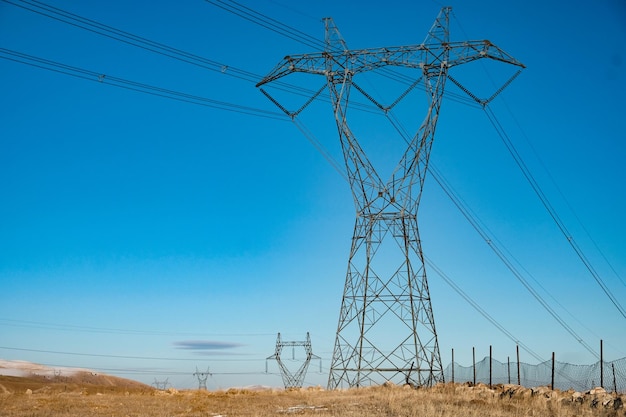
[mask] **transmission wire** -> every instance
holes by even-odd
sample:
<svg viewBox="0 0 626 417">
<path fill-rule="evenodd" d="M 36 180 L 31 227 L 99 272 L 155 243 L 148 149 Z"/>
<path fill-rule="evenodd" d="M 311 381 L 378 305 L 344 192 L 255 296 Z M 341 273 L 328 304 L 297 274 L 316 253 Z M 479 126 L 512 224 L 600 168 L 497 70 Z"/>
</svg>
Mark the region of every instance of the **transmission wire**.
<svg viewBox="0 0 626 417">
<path fill-rule="evenodd" d="M 588 351 L 597 358 L 598 354 L 575 332 L 541 296 L 530 284 L 516 268 L 506 255 L 494 242 L 494 241 L 484 229 L 475 215 L 462 202 L 435 168 L 431 162 L 427 168 L 435 180 L 469 222 L 504 264 L 531 294 L 566 331 L 572 336 Z M 407 144 L 410 144 L 409 137 L 406 130 L 399 121 L 393 115 L 392 111 L 386 113 L 393 121 L 389 120 Z"/>
<path fill-rule="evenodd" d="M 485 106 L 484 110 L 489 120 L 490 121 L 511 155 L 543 205 L 546 210 L 579 258 L 606 295 L 626 320 L 626 311 L 621 305 L 598 274 L 573 237 L 567 229 L 565 225 L 528 168 L 501 125 L 493 112 L 489 106 Z"/>
<path fill-rule="evenodd" d="M 502 126 L 489 106 L 485 104 L 482 106 L 489 120 L 503 142 L 524 176 L 539 199 L 544 207 L 585 267 L 589 272 L 605 294 L 623 317 L 626 318 L 626 310 L 624 309 L 605 283 L 568 230 L 556 211 L 528 168 Z M 467 35 L 453 11 L 452 15 L 464 34 Z M 609 262 L 609 265 L 617 275 L 617 273 Z M 626 285 L 619 275 L 618 276 L 621 282 Z M 491 77 L 488 71 L 484 69 L 488 76 Z M 579 219 L 574 212 L 575 216 L 582 225 Z M 600 251 L 605 260 L 608 261 Z M 564 199 L 569 207 L 569 203 Z M 586 232 L 586 227 L 582 227 Z M 591 239 L 594 244 L 596 243 Z"/>
<path fill-rule="evenodd" d="M 512 111 L 508 105 L 507 101 L 502 97 L 502 102 L 518 128 L 526 142 L 529 146 L 538 161 L 561 197 L 574 216 L 574 217 L 601 256 L 621 283 L 626 287 L 626 282 L 620 275 L 606 256 L 602 250 L 593 238 L 590 233 L 581 220 L 568 200 L 544 163 L 522 127 Z"/>
<path fill-rule="evenodd" d="M 499 246 L 495 244 L 493 240 L 489 235 L 480 225 L 480 223 L 477 219 L 462 202 L 449 188 L 433 165 L 430 165 L 429 171 L 433 177 L 452 201 L 483 239 L 510 271 L 550 315 L 578 342 L 588 351 L 597 358 L 598 356 L 594 349 L 579 336 L 540 295 L 515 267 Z"/>
<path fill-rule="evenodd" d="M 326 44 L 305 33 L 282 23 L 237 2 L 232 0 L 228 1 L 216 0 L 204 0 L 207 2 L 224 10 L 234 14 L 242 18 L 265 28 L 269 30 L 284 36 L 313 48 L 323 48 Z"/>
<path fill-rule="evenodd" d="M 288 120 L 285 116 L 279 113 L 270 111 L 211 99 L 204 97 L 193 95 L 133 81 L 76 67 L 11 50 L 4 48 L 0 48 L 0 54 L 0 58 L 3 59 L 83 79 L 156 96 L 203 106 L 213 108 L 249 115 L 285 121 Z"/>
</svg>

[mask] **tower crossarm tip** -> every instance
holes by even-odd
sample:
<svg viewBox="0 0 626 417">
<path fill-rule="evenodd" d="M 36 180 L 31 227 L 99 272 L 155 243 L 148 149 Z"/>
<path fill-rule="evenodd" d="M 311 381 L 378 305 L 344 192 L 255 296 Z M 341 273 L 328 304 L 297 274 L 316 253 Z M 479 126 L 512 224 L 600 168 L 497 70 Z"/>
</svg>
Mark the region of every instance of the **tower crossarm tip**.
<svg viewBox="0 0 626 417">
<path fill-rule="evenodd" d="M 477 41 L 449 42 L 446 47 L 449 51 L 449 55 L 447 65 L 451 67 L 455 66 L 476 60 L 486 58 L 491 59 L 520 67 L 525 69 L 525 65 L 488 40 L 479 40 Z"/>
</svg>

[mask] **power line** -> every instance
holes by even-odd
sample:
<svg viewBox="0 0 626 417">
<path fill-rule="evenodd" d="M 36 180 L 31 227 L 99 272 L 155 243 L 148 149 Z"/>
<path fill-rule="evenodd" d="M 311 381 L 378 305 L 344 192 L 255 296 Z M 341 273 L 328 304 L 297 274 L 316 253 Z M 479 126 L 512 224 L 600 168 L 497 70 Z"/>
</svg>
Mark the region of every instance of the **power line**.
<svg viewBox="0 0 626 417">
<path fill-rule="evenodd" d="M 18 0 L 14 1 L 8 0 L 0 0 L 9 4 L 81 29 L 94 33 L 171 58 L 207 69 L 252 82 L 257 82 L 261 77 L 255 74 L 194 54 L 127 32 L 99 22 L 35 0 Z"/>
<path fill-rule="evenodd" d="M 18 0 L 14 1 L 8 0 L 0 0 L 23 9 L 84 30 L 130 45 L 206 69 L 256 84 L 263 77 L 254 73 L 173 47 L 149 39 L 102 23 L 35 0 Z M 308 96 L 313 93 L 308 89 L 283 82 L 278 82 L 272 87 L 278 90 L 286 91 L 303 96 Z M 359 110 L 372 112 L 371 106 L 355 103 Z"/>
<path fill-rule="evenodd" d="M 489 106 L 485 103 L 482 107 L 492 125 L 524 176 L 548 213 L 583 264 L 608 298 L 624 318 L 626 318 L 626 311 L 612 293 L 604 281 L 597 272 L 583 251 L 570 233 L 543 191 L 528 168 L 502 126 Z M 622 283 L 626 285 L 592 239 L 591 240 Z M 453 13 L 454 17 L 462 31 L 465 32 L 460 22 Z M 575 214 L 574 215 L 585 231 L 589 235 L 586 229 Z M 491 78 L 489 72 L 484 68 L 486 74 Z M 569 203 L 564 199 L 569 207 Z"/>
<path fill-rule="evenodd" d="M 568 200 L 544 163 L 513 112 L 508 105 L 506 100 L 503 97 L 502 101 L 509 114 L 512 118 L 523 137 L 546 174 L 569 209 L 580 226 L 605 262 L 620 282 L 626 287 L 626 282 L 620 275 L 599 246 L 581 220 Z"/>
<path fill-rule="evenodd" d="M 198 362 L 198 358 L 179 358 L 157 357 L 121 355 L 86 353 L 61 351 L 47 350 L 24 348 L 0 346 L 0 349 L 5 350 L 30 352 L 37 353 L 43 353 L 63 355 L 87 357 L 97 357 L 123 359 L 146 360 L 177 361 L 191 361 Z M 211 361 L 230 362 L 244 362 L 263 361 L 266 359 L 213 359 L 212 357 Z"/>
<path fill-rule="evenodd" d="M 250 8 L 232 0 L 223 1 L 221 0 L 204 0 L 207 2 L 222 9 L 269 30 L 313 48 L 324 49 L 325 43 L 314 37 L 299 30 L 278 21 Z"/>
<path fill-rule="evenodd" d="M 23 9 L 84 30 L 130 45 L 206 69 L 250 82 L 256 83 L 262 79 L 260 75 L 220 62 L 185 51 L 102 23 L 36 0 L 0 0 Z M 263 27 L 270 28 L 270 24 L 276 27 L 285 27 L 299 35 L 295 38 L 282 31 L 275 31 L 302 43 L 303 38 L 317 43 L 317 47 L 324 46 L 317 38 L 281 23 L 248 7 L 238 4 L 239 8 L 246 8 L 248 14 L 256 16 L 256 20 L 250 20 L 260 25 L 260 21 L 267 22 Z M 303 96 L 309 96 L 313 91 L 302 87 L 278 81 L 271 87 L 278 90 L 286 91 Z M 388 78 L 409 85 L 415 81 L 411 78 L 387 68 L 376 70 Z M 476 103 L 464 95 L 447 92 L 446 97 L 451 100 L 475 107 Z M 373 113 L 373 107 L 363 103 L 354 102 L 354 108 L 363 111 Z M 220 8 L 231 11 L 221 6 L 216 4 Z"/>
<path fill-rule="evenodd" d="M 493 126 L 517 165 L 546 210 L 579 258 L 606 295 L 624 318 L 626 318 L 626 311 L 619 302 L 599 275 L 563 222 L 521 157 L 517 150 L 493 112 L 490 107 L 485 106 L 484 110 Z"/>
<path fill-rule="evenodd" d="M 322 50 L 328 47 L 325 42 L 321 41 L 316 37 L 312 36 L 272 18 L 249 7 L 243 5 L 233 0 L 205 0 L 205 1 L 233 14 L 276 33 L 315 49 Z M 389 79 L 409 85 L 414 83 L 415 79 L 407 76 L 387 67 L 381 67 L 373 71 L 384 76 Z M 447 92 L 446 97 L 451 100 L 457 101 L 470 106 L 477 107 L 475 103 L 465 95 L 458 94 Z"/>
<path fill-rule="evenodd" d="M 280 113 L 211 99 L 204 97 L 167 89 L 133 81 L 68 65 L 0 47 L 0 58 L 59 73 L 83 79 L 143 93 L 197 105 L 249 115 L 279 120 L 288 121 L 286 117 Z"/>
<path fill-rule="evenodd" d="M 428 170 L 441 188 L 463 215 L 466 219 L 485 241 L 504 264 L 531 294 L 561 326 L 581 344 L 584 348 L 597 357 L 597 353 L 568 325 L 540 295 L 514 266 L 513 262 L 508 258 L 503 250 L 496 244 L 497 240 L 491 237 L 480 221 L 473 212 L 454 191 L 441 174 L 436 169 L 432 162 L 429 165 Z M 407 144 L 411 140 L 407 131 L 399 120 L 394 116 L 392 112 L 386 112 L 391 123 Z M 479 308 L 478 304 L 474 307 L 474 303 L 465 298 L 474 308 Z M 437 272 L 443 277 L 443 273 L 437 270 Z M 481 310 L 478 311 L 482 314 Z"/>
<path fill-rule="evenodd" d="M 588 351 L 596 357 L 598 356 L 594 349 L 581 338 L 549 304 L 534 288 L 517 269 L 513 263 L 506 255 L 502 249 L 496 244 L 496 240 L 492 238 L 486 230 L 481 226 L 481 222 L 478 219 L 465 205 L 449 186 L 432 164 L 430 165 L 429 171 L 434 179 L 448 196 L 463 215 L 509 270 L 552 317 L 573 337 Z"/>
<path fill-rule="evenodd" d="M 536 359 L 541 362 L 545 361 L 539 355 L 522 342 L 488 313 L 464 291 L 431 260 L 427 257 L 425 257 L 428 265 L 458 294 L 473 308 L 482 316 L 504 334 L 508 338 L 515 343 L 519 345 Z"/>
<path fill-rule="evenodd" d="M 164 331 L 110 328 L 87 326 L 31 321 L 2 318 L 0 316 L 0 325 L 54 330 L 80 332 L 114 334 L 137 335 L 146 336 L 144 335 L 166 336 L 199 336 L 222 337 L 257 337 L 274 336 L 276 333 L 214 333 L 192 332 L 184 332 Z"/>
</svg>

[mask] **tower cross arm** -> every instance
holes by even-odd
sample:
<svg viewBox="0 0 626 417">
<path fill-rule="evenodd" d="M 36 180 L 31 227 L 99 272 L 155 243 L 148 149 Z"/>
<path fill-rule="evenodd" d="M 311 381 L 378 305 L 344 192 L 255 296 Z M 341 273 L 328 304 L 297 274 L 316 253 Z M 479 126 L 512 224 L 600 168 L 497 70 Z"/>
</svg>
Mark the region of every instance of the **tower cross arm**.
<svg viewBox="0 0 626 417">
<path fill-rule="evenodd" d="M 322 75 L 326 74 L 327 53 L 314 53 L 312 54 L 302 54 L 284 57 L 274 69 L 259 82 L 255 85 L 258 87 L 276 80 L 294 72 L 302 72 Z"/>
<path fill-rule="evenodd" d="M 525 68 L 523 64 L 492 43 L 488 39 L 478 41 L 471 41 L 413 45 L 403 46 L 340 51 L 327 51 L 315 53 L 286 56 L 274 69 L 257 84 L 257 88 L 294 72 L 300 72 L 328 76 L 330 71 L 349 71 L 353 74 L 372 70 L 386 66 L 394 66 L 412 68 L 428 68 L 445 66 L 450 67 L 484 58 L 488 58 Z"/>
<path fill-rule="evenodd" d="M 451 67 L 455 66 L 483 58 L 487 58 L 525 68 L 525 65 L 492 43 L 488 40 L 480 40 L 477 41 L 451 42 L 444 45 L 449 51 L 447 66 Z"/>
</svg>

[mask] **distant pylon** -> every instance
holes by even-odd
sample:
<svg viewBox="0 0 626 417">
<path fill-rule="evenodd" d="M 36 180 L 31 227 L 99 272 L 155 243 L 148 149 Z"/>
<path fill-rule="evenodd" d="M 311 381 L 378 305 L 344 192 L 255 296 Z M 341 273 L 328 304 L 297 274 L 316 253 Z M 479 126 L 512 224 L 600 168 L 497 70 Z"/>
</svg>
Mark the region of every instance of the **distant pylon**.
<svg viewBox="0 0 626 417">
<path fill-rule="evenodd" d="M 280 333 L 278 333 L 276 342 L 275 353 L 267 358 L 276 360 L 280 369 L 284 385 L 286 389 L 295 388 L 301 388 L 311 359 L 320 359 L 319 356 L 313 354 L 311 342 L 309 333 L 307 331 L 306 340 L 304 341 L 282 341 L 281 338 Z M 282 351 L 284 347 L 292 347 L 292 358 L 295 359 L 295 347 L 303 347 L 305 351 L 305 359 L 303 363 L 294 374 L 291 373 L 284 363 L 281 357 Z"/>
<path fill-rule="evenodd" d="M 196 370 L 197 371 L 192 374 L 197 377 L 199 384 L 199 390 L 207 390 L 207 387 L 206 382 L 209 376 L 211 375 L 209 371 L 209 367 L 207 367 L 207 371 L 205 372 L 200 372 L 196 366 Z"/>
<path fill-rule="evenodd" d="M 264 86 L 293 73 L 307 73 L 325 77 L 356 210 L 356 217 L 328 384 L 329 389 L 379 384 L 389 381 L 398 384 L 429 386 L 444 380 L 443 371 L 417 219 L 417 214 L 449 68 L 484 58 L 488 58 L 523 68 L 523 65 L 487 40 L 455 42 L 449 42 L 449 21 L 450 7 L 443 7 L 424 42 L 417 45 L 349 50 L 331 18 L 325 18 L 325 49 L 321 52 L 286 56 L 257 86 Z M 409 145 L 388 179 L 381 178 L 348 125 L 348 104 L 351 91 L 370 101 L 385 115 L 390 116 L 391 109 L 421 82 L 429 102 L 425 118 L 413 136 L 401 134 Z M 394 75 L 387 67 L 403 67 L 414 74 L 411 86 L 390 105 L 382 105 L 353 80 L 362 73 L 379 70 L 379 74 Z M 306 106 L 322 95 L 320 90 L 297 111 L 289 111 L 265 90 L 260 90 L 294 121 Z M 484 106 L 510 83 L 511 79 L 487 100 L 478 101 Z M 470 91 L 451 78 L 464 92 L 476 98 Z M 398 126 L 389 118 L 393 126 L 399 131 Z"/>
<path fill-rule="evenodd" d="M 166 389 L 168 384 L 169 384 L 168 379 L 170 378 L 167 378 L 163 381 L 158 381 L 155 377 L 155 379 L 152 385 L 154 385 L 156 389 L 160 390 L 164 390 Z"/>
</svg>

